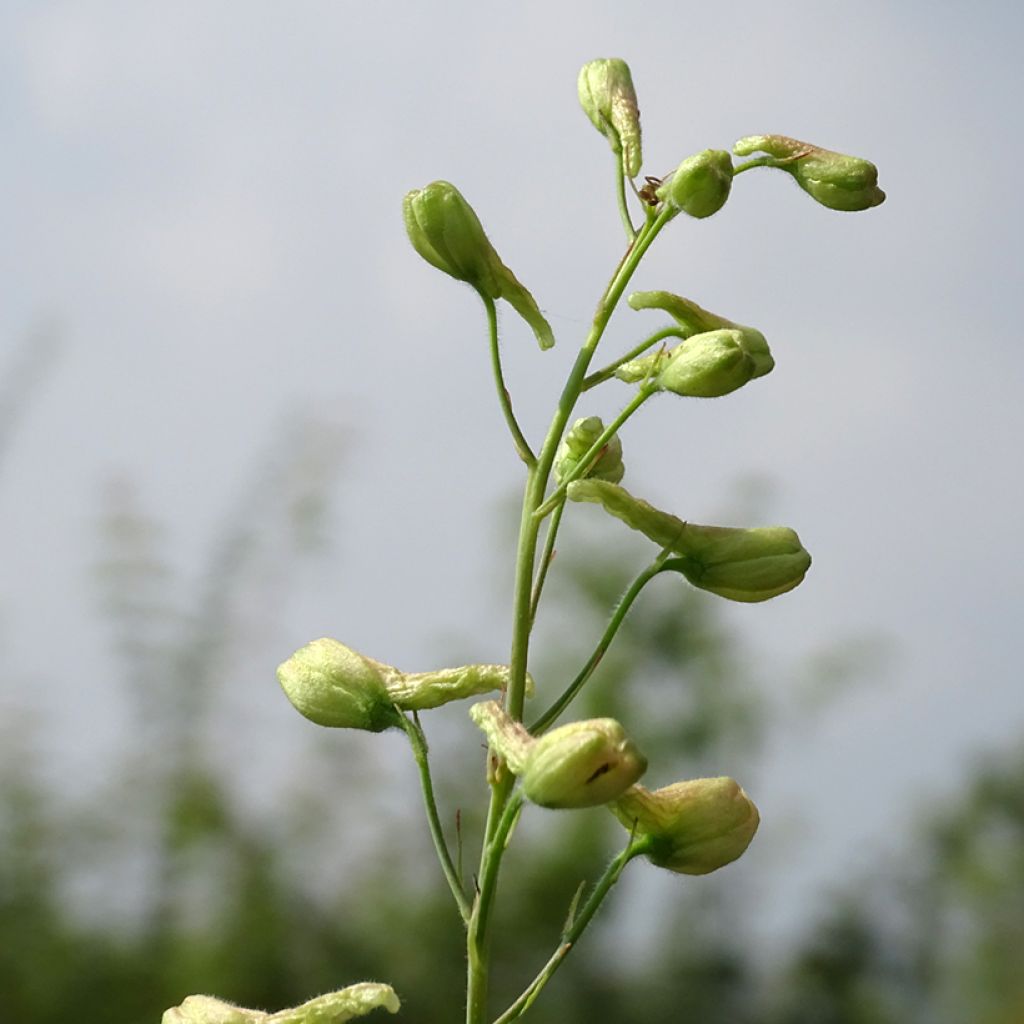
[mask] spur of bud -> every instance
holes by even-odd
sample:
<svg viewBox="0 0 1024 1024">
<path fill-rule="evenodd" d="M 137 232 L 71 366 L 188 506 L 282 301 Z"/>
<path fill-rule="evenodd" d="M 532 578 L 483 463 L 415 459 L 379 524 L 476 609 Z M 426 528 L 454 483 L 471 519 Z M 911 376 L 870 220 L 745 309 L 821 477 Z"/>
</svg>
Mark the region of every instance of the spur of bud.
<svg viewBox="0 0 1024 1024">
<path fill-rule="evenodd" d="M 606 804 L 622 794 L 642 776 L 647 766 L 646 759 L 616 720 L 604 718 L 581 721 L 562 726 L 537 738 L 532 737 L 522 725 L 508 716 L 496 701 L 474 705 L 470 710 L 471 717 L 487 736 L 490 745 L 505 761 L 510 771 L 521 778 L 524 795 L 536 805 L 553 809 L 582 808 Z"/>
<path fill-rule="evenodd" d="M 811 558 L 794 531 L 786 527 L 734 528 L 707 526 L 686 522 L 635 497 L 619 485 L 594 480 L 582 480 L 571 483 L 566 491 L 570 500 L 599 504 L 610 514 L 677 556 L 666 561 L 663 568 L 680 572 L 692 585 L 730 600 L 747 603 L 764 601 L 793 589 L 802 581 L 811 563 Z"/>
<path fill-rule="evenodd" d="M 684 396 L 706 398 L 721 397 L 738 389 L 753 379 L 767 374 L 774 366 L 774 361 L 761 332 L 721 329 L 695 335 L 667 352 L 659 352 L 624 363 L 616 370 L 615 377 L 628 382 L 646 381 L 652 388 Z"/>
<path fill-rule="evenodd" d="M 877 185 L 877 168 L 868 160 L 835 152 L 781 135 L 746 136 L 735 143 L 732 151 L 740 157 L 760 152 L 767 154 L 763 165 L 780 169 L 790 174 L 801 188 L 822 205 L 833 210 L 848 212 L 865 210 L 881 204 L 887 196 Z"/>
<path fill-rule="evenodd" d="M 420 189 L 408 192 L 403 201 L 403 215 L 408 236 L 414 248 L 427 262 L 456 279 L 470 284 L 485 300 L 492 301 L 501 298 L 508 302 L 533 330 L 543 350 L 554 345 L 553 333 L 532 295 L 501 260 L 487 237 L 475 212 L 456 187 L 445 181 L 435 181 Z"/>
<path fill-rule="evenodd" d="M 368 982 L 351 985 L 342 990 L 319 996 L 296 1007 L 272 1013 L 239 1007 L 213 997 L 198 995 L 189 996 L 179 1006 L 166 1010 L 162 1017 L 162 1024 L 343 1024 L 357 1017 L 363 1016 L 378 1008 L 382 1008 L 393 1014 L 398 1012 L 401 1003 L 390 985 Z"/>
<path fill-rule="evenodd" d="M 605 430 L 602 420 L 597 416 L 578 419 L 564 437 L 557 451 L 554 463 L 555 480 L 560 484 L 576 470 L 580 461 L 589 451 Z M 625 471 L 622 456 L 622 443 L 615 434 L 602 447 L 583 474 L 584 478 L 598 479 L 618 483 L 622 478 Z"/>
<path fill-rule="evenodd" d="M 737 860 L 748 847 L 759 825 L 759 815 L 756 807 L 739 785 L 728 776 L 679 782 L 652 792 L 636 785 L 611 805 L 611 809 L 622 824 L 637 836 L 649 839 L 646 855 L 654 864 L 678 873 L 694 875 L 706 874 Z"/>
<path fill-rule="evenodd" d="M 506 688 L 510 670 L 504 665 L 477 664 L 420 673 L 407 673 L 363 655 L 336 640 L 322 637 L 302 647 L 277 669 L 278 679 L 289 701 L 303 716 L 322 726 L 361 729 L 376 733 L 401 724 L 401 712 L 427 710 L 460 699 Z M 533 680 L 527 676 L 526 695 L 532 694 Z"/>
<path fill-rule="evenodd" d="M 580 104 L 595 128 L 608 139 L 613 152 L 620 157 L 623 172 L 630 178 L 636 178 L 642 166 L 641 131 L 637 99 L 629 68 L 623 60 L 615 58 L 593 60 L 584 65 L 578 76 L 578 91 Z"/>
<path fill-rule="evenodd" d="M 730 154 L 724 151 L 708 149 L 685 159 L 662 183 L 656 190 L 657 197 L 664 202 L 673 216 L 682 211 L 695 218 L 702 219 L 712 215 L 722 208 L 729 197 L 733 176 L 733 166 Z"/>
</svg>

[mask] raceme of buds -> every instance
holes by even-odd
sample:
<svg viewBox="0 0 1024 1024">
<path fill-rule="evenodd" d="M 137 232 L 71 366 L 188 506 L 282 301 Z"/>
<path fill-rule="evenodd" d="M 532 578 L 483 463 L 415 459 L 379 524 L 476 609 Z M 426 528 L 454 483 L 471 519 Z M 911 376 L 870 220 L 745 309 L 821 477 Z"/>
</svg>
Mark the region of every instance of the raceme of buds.
<svg viewBox="0 0 1024 1024">
<path fill-rule="evenodd" d="M 695 218 L 706 218 L 719 211 L 728 199 L 733 179 L 733 166 L 730 154 L 724 151 L 709 149 L 687 158 L 662 183 L 656 190 L 656 195 L 675 213 L 682 211 Z"/>
<path fill-rule="evenodd" d="M 496 702 L 473 705 L 469 713 L 487 736 L 491 747 L 504 758 L 510 770 L 520 776 L 525 796 L 535 804 L 552 809 L 582 808 L 601 805 L 617 798 L 643 775 L 648 762 L 615 719 L 593 719 L 567 724 L 537 738 L 531 737 L 522 725 L 509 717 Z"/>
<path fill-rule="evenodd" d="M 593 416 L 577 420 L 564 437 L 557 451 L 554 463 L 554 471 L 557 483 L 562 483 L 576 468 L 579 461 L 590 449 L 604 431 L 604 424 L 599 417 Z M 605 444 L 584 474 L 584 478 L 599 479 L 617 483 L 622 479 L 625 471 L 622 455 L 622 443 L 616 434 Z"/>
<path fill-rule="evenodd" d="M 756 807 L 739 785 L 729 777 L 682 781 L 651 792 L 638 785 L 630 789 L 610 807 L 624 826 L 638 837 L 646 837 L 652 841 L 645 855 L 656 865 L 679 873 L 697 875 L 709 873 L 738 859 L 748 847 L 758 827 L 759 815 Z"/>
<path fill-rule="evenodd" d="M 408 236 L 414 248 L 427 262 L 458 280 L 468 283 L 482 296 L 490 300 L 505 299 L 533 330 L 543 350 L 554 345 L 553 332 L 530 293 L 501 260 L 488 239 L 476 214 L 455 186 L 445 181 L 435 181 L 423 188 L 408 192 L 403 201 L 403 215 Z"/>
<path fill-rule="evenodd" d="M 781 135 L 746 136 L 733 146 L 735 155 L 744 156 L 762 152 L 772 158 L 766 165 L 784 170 L 796 180 L 800 187 L 822 205 L 837 211 L 861 211 L 880 205 L 885 199 L 885 193 L 877 186 L 877 168 L 868 160 L 834 152 Z"/>
<path fill-rule="evenodd" d="M 319 996 L 296 1007 L 272 1013 L 239 1007 L 232 1004 L 209 996 L 195 995 L 187 997 L 180 1006 L 166 1010 L 162 1017 L 162 1024 L 341 1024 L 369 1013 L 375 1009 L 382 1008 L 393 1014 L 398 1012 L 400 1005 L 398 997 L 389 985 L 364 981 L 339 991 Z"/>
<path fill-rule="evenodd" d="M 581 105 L 591 122 L 608 140 L 614 153 L 620 155 L 623 171 L 629 178 L 636 178 L 642 166 L 641 131 L 637 100 L 629 68 L 622 59 L 611 58 L 594 60 L 584 65 L 578 77 L 578 92 Z"/>
<path fill-rule="evenodd" d="M 377 732 L 400 724 L 400 711 L 418 711 L 437 707 L 451 701 L 506 688 L 509 676 L 507 665 L 470 665 L 421 673 L 409 674 L 360 654 L 334 639 L 321 638 L 302 647 L 278 668 L 278 678 L 290 702 L 305 717 L 322 726 L 361 729 Z M 532 694 L 533 682 L 528 675 L 526 693 Z"/>
<path fill-rule="evenodd" d="M 684 396 L 708 398 L 721 397 L 738 389 L 753 379 L 768 374 L 775 364 L 761 332 L 723 329 L 695 335 L 667 352 L 659 352 L 624 363 L 616 371 L 615 376 L 627 382 L 645 381 L 655 388 Z"/>
<path fill-rule="evenodd" d="M 598 503 L 609 513 L 645 535 L 660 546 L 680 556 L 665 563 L 665 569 L 680 571 L 692 585 L 727 599 L 747 603 L 764 601 L 793 589 L 803 580 L 812 560 L 795 532 L 787 527 L 766 527 L 743 529 L 700 525 L 685 522 L 634 497 L 622 487 L 602 481 L 584 480 L 570 483 L 567 494 L 571 500 Z"/>
</svg>

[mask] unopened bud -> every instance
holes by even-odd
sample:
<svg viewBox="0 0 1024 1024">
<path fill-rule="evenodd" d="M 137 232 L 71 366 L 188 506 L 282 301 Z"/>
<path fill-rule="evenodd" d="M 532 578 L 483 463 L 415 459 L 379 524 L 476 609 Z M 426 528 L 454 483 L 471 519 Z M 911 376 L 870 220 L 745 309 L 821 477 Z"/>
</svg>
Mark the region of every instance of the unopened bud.
<svg viewBox="0 0 1024 1024">
<path fill-rule="evenodd" d="M 784 170 L 794 178 L 801 188 L 822 205 L 837 211 L 862 211 L 881 204 L 885 199 L 885 194 L 877 185 L 877 168 L 868 160 L 831 151 L 781 135 L 763 135 L 741 138 L 732 149 L 740 157 L 762 151 L 772 158 L 766 165 Z"/>
<path fill-rule="evenodd" d="M 610 808 L 625 827 L 639 837 L 648 837 L 651 841 L 647 856 L 656 865 L 679 873 L 697 875 L 709 873 L 738 859 L 748 847 L 758 827 L 759 815 L 755 805 L 735 781 L 727 777 L 683 781 L 651 792 L 637 785 L 616 801 Z"/>
<path fill-rule="evenodd" d="M 601 419 L 597 416 L 578 419 L 564 437 L 557 451 L 554 464 L 554 471 L 557 483 L 561 483 L 575 470 L 580 460 L 590 449 L 604 431 L 605 427 Z M 603 447 L 585 472 L 584 477 L 605 480 L 616 483 L 622 479 L 625 471 L 622 456 L 622 443 L 615 434 Z"/>
<path fill-rule="evenodd" d="M 637 99 L 628 66 L 622 59 L 611 58 L 590 61 L 581 68 L 578 80 L 578 92 L 581 106 L 597 130 L 607 138 L 614 153 L 620 155 L 624 173 L 633 179 L 638 175 L 642 166 L 641 131 Z"/>
<path fill-rule="evenodd" d="M 732 183 L 733 167 L 730 155 L 724 151 L 708 149 L 685 159 L 676 169 L 656 190 L 656 195 L 677 213 L 681 211 L 695 218 L 706 218 L 719 211 L 728 199 Z"/>
<path fill-rule="evenodd" d="M 592 479 L 572 482 L 566 491 L 570 500 L 599 504 L 610 514 L 646 536 L 660 546 L 681 556 L 664 562 L 664 569 L 679 571 L 694 586 L 731 600 L 750 603 L 764 601 L 793 589 L 802 581 L 812 560 L 794 531 L 784 527 L 766 527 L 746 529 L 708 526 L 686 522 L 635 497 L 618 485 Z"/>
<path fill-rule="evenodd" d="M 414 248 L 429 263 L 458 280 L 468 283 L 488 300 L 505 299 L 533 330 L 541 347 L 547 349 L 555 343 L 552 331 L 532 296 L 500 258 L 487 237 L 475 212 L 456 187 L 445 181 L 435 181 L 422 189 L 410 191 L 403 199 L 403 215 L 408 236 Z"/>
<path fill-rule="evenodd" d="M 693 336 L 671 350 L 648 355 L 621 365 L 616 371 L 617 378 L 630 382 L 647 380 L 658 389 L 684 396 L 710 398 L 723 396 L 736 390 L 751 380 L 766 374 L 774 367 L 774 362 L 763 336 L 757 331 L 746 332 L 734 329 L 721 329 Z"/>
<path fill-rule="evenodd" d="M 243 1008 L 209 996 L 196 995 L 187 997 L 180 1006 L 164 1011 L 161 1024 L 341 1024 L 366 1014 L 377 1008 L 383 1008 L 393 1014 L 399 1011 L 400 1001 L 390 985 L 365 982 L 350 986 L 345 989 L 319 996 L 299 1006 L 273 1013 Z"/>
<path fill-rule="evenodd" d="M 322 638 L 305 645 L 278 667 L 277 676 L 288 699 L 303 716 L 319 725 L 330 727 L 361 729 L 377 733 L 398 724 L 400 716 L 388 694 L 386 683 L 390 667 L 366 657 L 333 639 Z"/>
</svg>

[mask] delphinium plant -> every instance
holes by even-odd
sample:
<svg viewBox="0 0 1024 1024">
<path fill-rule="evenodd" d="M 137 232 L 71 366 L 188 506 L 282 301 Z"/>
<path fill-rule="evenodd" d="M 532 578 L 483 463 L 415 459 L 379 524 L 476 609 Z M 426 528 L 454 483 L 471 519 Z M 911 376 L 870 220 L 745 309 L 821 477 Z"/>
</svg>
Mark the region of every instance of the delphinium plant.
<svg viewBox="0 0 1024 1024">
<path fill-rule="evenodd" d="M 645 585 L 662 573 L 678 574 L 694 587 L 730 601 L 760 602 L 782 595 L 802 582 L 812 560 L 794 530 L 781 526 L 744 528 L 698 525 L 661 510 L 623 488 L 622 427 L 659 393 L 703 400 L 727 395 L 773 371 L 774 361 L 764 335 L 667 290 L 632 292 L 628 307 L 662 313 L 663 325 L 598 369 L 592 366 L 605 330 L 643 258 L 663 230 L 680 215 L 705 219 L 724 207 L 737 176 L 762 166 L 781 170 L 822 206 L 839 211 L 864 211 L 884 201 L 873 163 L 779 135 L 756 135 L 738 140 L 731 153 L 710 148 L 685 159 L 668 176 L 639 179 L 642 161 L 639 111 L 630 71 L 620 59 L 600 59 L 584 65 L 577 82 L 582 109 L 611 146 L 626 249 L 599 299 L 592 323 L 572 365 L 545 435 L 531 442 L 517 420 L 502 370 L 496 302 L 502 298 L 527 322 L 543 351 L 555 345 L 553 332 L 533 296 L 498 256 L 474 211 L 455 186 L 440 180 L 405 195 L 403 217 L 412 246 L 429 264 L 474 288 L 483 303 L 498 402 L 525 476 L 517 550 L 509 661 L 409 673 L 357 652 L 335 639 L 314 639 L 278 667 L 279 681 L 292 705 L 309 720 L 327 728 L 404 731 L 419 771 L 427 823 L 442 871 L 465 929 L 467 975 L 465 1024 L 507 1024 L 525 1014 L 572 951 L 629 863 L 639 857 L 680 875 L 701 875 L 720 869 L 743 855 L 759 826 L 758 810 L 742 788 L 729 777 L 684 780 L 652 791 L 639 783 L 648 767 L 641 737 L 631 737 L 626 724 L 609 718 L 562 722 Z M 623 826 L 624 847 L 592 885 L 568 896 L 560 941 L 511 1004 L 497 1012 L 488 1003 L 489 965 L 509 936 L 493 934 L 493 914 L 504 855 L 527 804 L 573 813 L 611 812 Z M 653 557 L 622 595 L 591 657 L 572 680 L 545 693 L 528 672 L 531 636 L 563 516 L 570 503 L 593 503 L 652 541 Z M 457 854 L 436 801 L 421 713 L 445 703 L 491 693 L 498 698 L 471 704 L 468 717 L 486 738 L 489 755 L 479 771 L 489 802 L 476 870 L 464 873 L 461 830 Z M 247 1010 L 208 996 L 192 996 L 164 1014 L 164 1024 L 338 1024 L 377 1008 L 399 1011 L 398 997 L 387 984 L 363 982 L 276 1013 Z M 573 418 L 588 392 L 607 384 L 627 390 L 622 410 L 607 425 L 594 415 Z M 526 715 L 526 697 L 543 710 Z M 630 191 L 640 214 L 630 212 Z"/>
</svg>

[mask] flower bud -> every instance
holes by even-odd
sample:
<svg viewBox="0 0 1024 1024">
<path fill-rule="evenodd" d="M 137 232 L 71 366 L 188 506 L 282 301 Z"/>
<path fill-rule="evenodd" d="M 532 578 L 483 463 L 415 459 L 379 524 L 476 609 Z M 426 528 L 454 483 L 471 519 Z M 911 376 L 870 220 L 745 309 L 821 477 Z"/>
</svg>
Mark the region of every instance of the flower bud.
<svg viewBox="0 0 1024 1024">
<path fill-rule="evenodd" d="M 414 248 L 427 262 L 458 280 L 468 283 L 483 297 L 490 300 L 505 299 L 534 331 L 541 348 L 548 349 L 555 343 L 550 327 L 530 293 L 501 260 L 488 239 L 476 214 L 455 186 L 445 181 L 435 181 L 422 189 L 410 191 L 403 199 L 403 215 L 408 236 Z"/>
<path fill-rule="evenodd" d="M 640 173 L 642 161 L 641 132 L 637 99 L 628 66 L 622 59 L 611 58 L 594 60 L 584 65 L 578 77 L 578 92 L 581 106 L 594 126 L 608 139 L 613 152 L 620 155 L 623 171 L 632 179 Z"/>
<path fill-rule="evenodd" d="M 554 463 L 555 480 L 560 484 L 576 469 L 579 461 L 590 449 L 604 431 L 604 424 L 598 416 L 578 419 L 564 437 L 557 451 Z M 625 473 L 622 457 L 622 443 L 615 434 L 603 447 L 585 473 L 584 478 L 600 479 L 618 483 Z"/>
<path fill-rule="evenodd" d="M 296 1007 L 272 1013 L 242 1008 L 212 997 L 197 995 L 187 997 L 179 1007 L 168 1009 L 163 1015 L 161 1024 L 341 1024 L 379 1008 L 387 1009 L 392 1014 L 398 1012 L 401 1003 L 390 985 L 368 982 L 351 985 L 345 989 L 319 996 Z"/>
<path fill-rule="evenodd" d="M 656 195 L 677 213 L 681 211 L 695 218 L 706 218 L 719 211 L 728 199 L 732 183 L 733 167 L 730 155 L 724 151 L 708 149 L 685 159 L 670 176 L 665 179 L 656 191 Z"/>
<path fill-rule="evenodd" d="M 570 723 L 541 736 L 529 749 L 522 777 L 523 790 L 528 799 L 543 807 L 559 809 L 597 806 L 615 799 L 642 776 L 648 763 L 617 721 L 605 718 Z"/>
<path fill-rule="evenodd" d="M 781 135 L 746 136 L 738 141 L 732 149 L 737 156 L 745 156 L 761 151 L 773 158 L 765 164 L 783 170 L 794 178 L 802 189 L 827 208 L 840 211 L 862 211 L 881 204 L 885 199 L 885 193 L 877 186 L 877 167 L 867 160 L 834 152 Z"/>
<path fill-rule="evenodd" d="M 399 714 L 388 694 L 386 681 L 393 669 L 364 656 L 333 639 L 321 638 L 304 646 L 278 667 L 277 676 L 288 699 L 303 716 L 321 726 L 360 729 L 378 733 L 399 723 Z"/>
<path fill-rule="evenodd" d="M 664 562 L 664 569 L 679 571 L 694 586 L 731 600 L 750 603 L 764 601 L 793 589 L 802 581 L 812 560 L 794 531 L 784 527 L 767 527 L 746 529 L 706 526 L 685 522 L 634 497 L 621 486 L 597 480 L 583 480 L 570 483 L 566 493 L 571 500 L 598 503 L 609 513 L 658 544 L 681 556 Z"/>
<path fill-rule="evenodd" d="M 633 787 L 612 805 L 611 810 L 627 829 L 652 840 L 647 856 L 656 865 L 679 873 L 697 875 L 709 873 L 738 859 L 748 847 L 758 827 L 759 819 L 757 808 L 735 781 L 727 777 L 683 781 L 651 792 L 640 786 Z"/>
<path fill-rule="evenodd" d="M 722 396 L 736 390 L 753 379 L 769 372 L 775 364 L 761 332 L 724 329 L 695 335 L 669 351 L 656 353 L 622 364 L 616 371 L 617 377 L 628 382 L 648 380 L 658 389 L 684 396 L 709 398 Z"/>
</svg>

